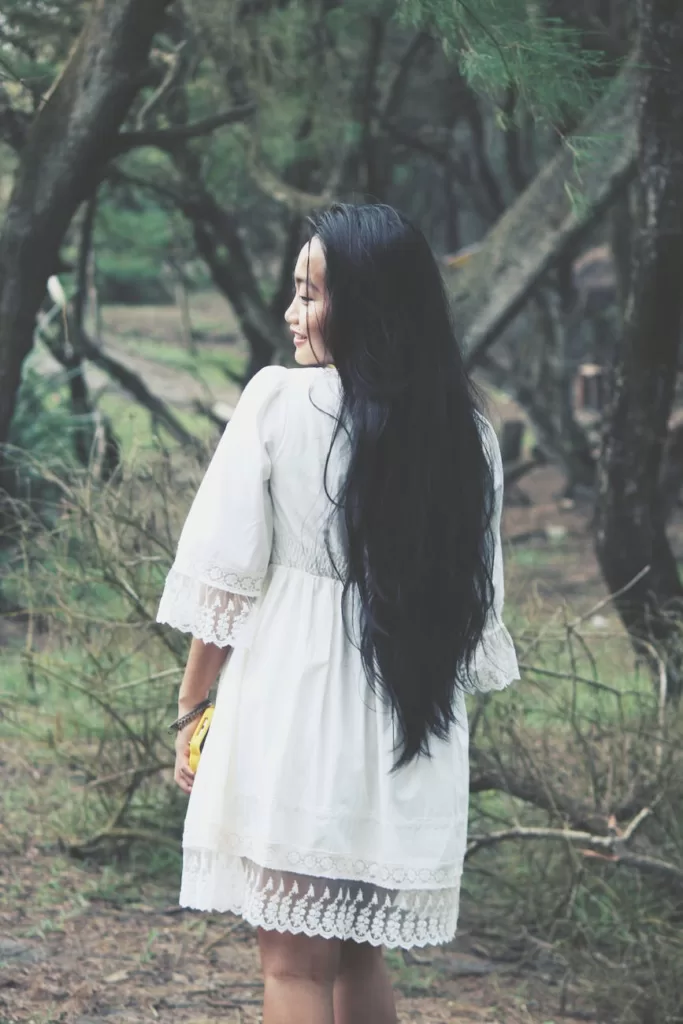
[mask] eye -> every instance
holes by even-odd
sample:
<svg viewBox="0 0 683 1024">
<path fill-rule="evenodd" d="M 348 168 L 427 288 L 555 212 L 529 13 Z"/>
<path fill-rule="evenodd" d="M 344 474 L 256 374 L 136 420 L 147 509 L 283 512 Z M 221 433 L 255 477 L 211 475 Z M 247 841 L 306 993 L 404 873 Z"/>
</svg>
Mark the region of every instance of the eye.
<svg viewBox="0 0 683 1024">
<path fill-rule="evenodd" d="M 310 297 L 306 296 L 300 296 L 300 301 L 306 304 L 307 304 L 311 301 Z"/>
</svg>

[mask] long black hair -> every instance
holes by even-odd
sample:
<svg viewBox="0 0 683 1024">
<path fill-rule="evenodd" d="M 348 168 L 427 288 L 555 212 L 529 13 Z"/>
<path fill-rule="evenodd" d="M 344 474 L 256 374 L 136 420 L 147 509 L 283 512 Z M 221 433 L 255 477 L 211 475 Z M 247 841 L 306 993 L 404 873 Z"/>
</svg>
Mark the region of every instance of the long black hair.
<svg viewBox="0 0 683 1024">
<path fill-rule="evenodd" d="M 483 446 L 475 392 L 464 365 L 451 322 L 450 309 L 437 264 L 423 233 L 390 206 L 337 204 L 310 221 L 311 235 L 317 236 L 324 252 L 329 303 L 322 328 L 323 340 L 342 383 L 342 401 L 329 452 L 342 429 L 350 442 L 350 458 L 339 494 L 329 496 L 339 513 L 345 561 L 343 607 L 353 591 L 360 600 L 360 655 L 370 686 L 391 705 L 397 730 L 395 770 L 429 751 L 430 737 L 446 738 L 454 719 L 454 691 L 468 683 L 470 665 L 492 603 L 492 552 L 488 537 L 493 497 L 491 469 Z"/>
</svg>

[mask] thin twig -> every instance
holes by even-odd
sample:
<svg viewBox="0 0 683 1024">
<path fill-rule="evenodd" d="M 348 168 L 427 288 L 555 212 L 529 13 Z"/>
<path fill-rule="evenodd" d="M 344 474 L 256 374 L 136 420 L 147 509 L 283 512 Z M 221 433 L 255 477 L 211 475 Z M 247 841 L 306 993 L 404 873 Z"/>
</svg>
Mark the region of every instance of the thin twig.
<svg viewBox="0 0 683 1024">
<path fill-rule="evenodd" d="M 661 770 L 664 748 L 664 740 L 666 725 L 666 710 L 668 691 L 668 680 L 666 663 L 654 645 L 646 641 L 641 641 L 642 645 L 648 649 L 653 659 L 658 664 L 659 681 L 657 727 L 657 737 L 655 745 L 655 762 L 657 769 Z"/>
<path fill-rule="evenodd" d="M 136 125 L 138 131 L 143 131 L 148 123 L 152 112 L 160 104 L 164 97 L 176 84 L 184 68 L 183 59 L 188 40 L 183 40 L 174 50 L 168 59 L 168 67 L 157 89 L 153 92 L 142 106 L 137 116 Z"/>
<path fill-rule="evenodd" d="M 574 630 L 580 625 L 594 616 L 596 613 L 622 596 L 635 586 L 646 575 L 650 572 L 651 566 L 647 565 L 642 569 L 627 583 L 621 588 L 615 592 L 611 593 L 594 605 L 591 609 L 567 625 L 569 629 Z"/>
<path fill-rule="evenodd" d="M 553 678 L 579 682 L 592 687 L 596 689 L 604 691 L 621 698 L 623 693 L 616 688 L 587 677 L 575 675 L 571 673 L 552 670 L 519 662 L 519 666 L 520 670 Z"/>
<path fill-rule="evenodd" d="M 165 763 L 160 762 L 145 768 L 133 767 L 105 776 L 94 779 L 85 784 L 84 789 L 95 788 L 126 777 L 132 774 L 138 774 L 143 777 L 148 775 L 152 775 L 166 769 L 172 769 L 175 764 L 171 762 Z"/>
<path fill-rule="evenodd" d="M 123 690 L 129 689 L 142 684 L 157 681 L 163 679 L 169 676 L 176 676 L 180 670 L 179 666 L 165 670 L 143 677 L 138 678 L 109 688 L 109 693 L 119 692 Z M 111 620 L 118 624 L 119 620 Z"/>
</svg>

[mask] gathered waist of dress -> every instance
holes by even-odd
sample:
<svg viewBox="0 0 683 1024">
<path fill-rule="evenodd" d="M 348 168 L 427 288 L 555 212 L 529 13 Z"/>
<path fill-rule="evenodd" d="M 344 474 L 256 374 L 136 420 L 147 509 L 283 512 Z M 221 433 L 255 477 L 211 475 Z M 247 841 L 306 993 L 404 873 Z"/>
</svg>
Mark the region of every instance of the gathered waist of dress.
<svg viewBox="0 0 683 1024">
<path fill-rule="evenodd" d="M 328 578 L 341 583 L 340 576 L 344 574 L 345 564 L 343 557 L 334 553 L 336 571 L 328 552 L 323 548 L 307 549 L 301 545 L 290 542 L 284 543 L 275 539 L 270 559 L 270 566 L 299 570 L 310 575 Z"/>
</svg>

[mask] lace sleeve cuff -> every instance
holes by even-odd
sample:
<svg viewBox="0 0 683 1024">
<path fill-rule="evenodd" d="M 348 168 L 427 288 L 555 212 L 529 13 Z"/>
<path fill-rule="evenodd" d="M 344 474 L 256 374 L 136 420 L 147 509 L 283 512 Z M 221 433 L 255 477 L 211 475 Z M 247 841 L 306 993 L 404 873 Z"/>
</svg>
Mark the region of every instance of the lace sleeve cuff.
<svg viewBox="0 0 683 1024">
<path fill-rule="evenodd" d="M 499 691 L 520 678 L 516 654 L 512 639 L 506 627 L 498 622 L 487 629 L 478 648 L 470 669 L 469 680 L 464 687 L 469 693 Z"/>
<path fill-rule="evenodd" d="M 189 633 L 206 643 L 212 643 L 220 647 L 244 645 L 246 638 L 246 627 L 252 609 L 257 600 L 254 596 L 239 594 L 208 585 L 198 580 L 171 569 L 168 575 L 155 621 L 168 624 L 181 631 Z"/>
</svg>

